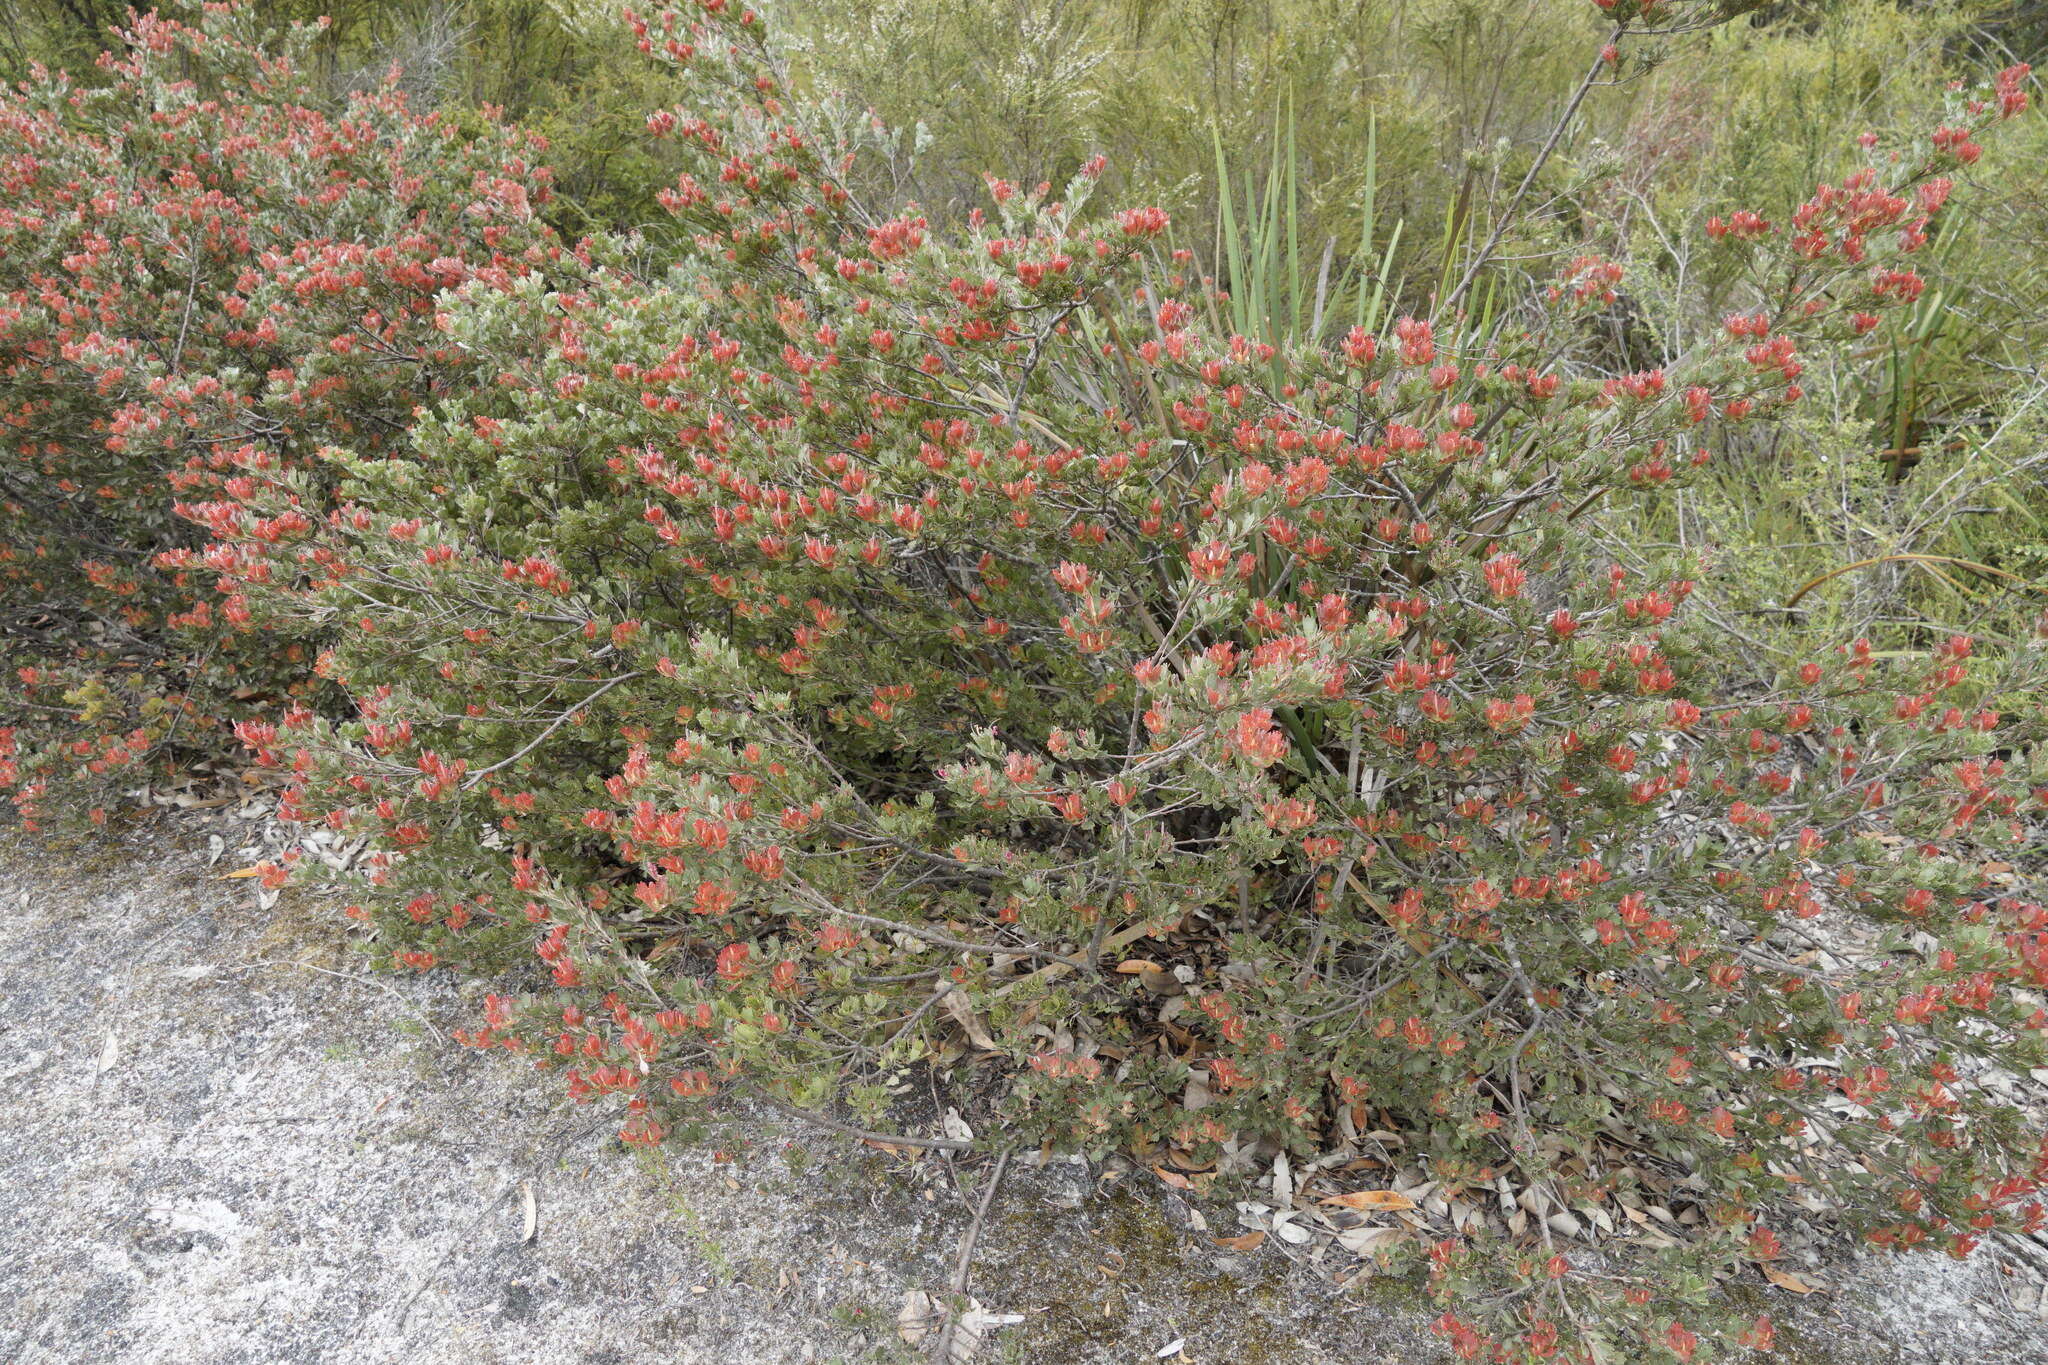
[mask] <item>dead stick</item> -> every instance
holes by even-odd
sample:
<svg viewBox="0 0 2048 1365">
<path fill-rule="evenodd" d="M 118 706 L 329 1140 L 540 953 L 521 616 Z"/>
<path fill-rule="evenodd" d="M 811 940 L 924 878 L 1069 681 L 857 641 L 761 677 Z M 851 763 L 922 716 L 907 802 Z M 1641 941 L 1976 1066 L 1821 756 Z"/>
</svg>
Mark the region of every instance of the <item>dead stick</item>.
<svg viewBox="0 0 2048 1365">
<path fill-rule="evenodd" d="M 969 1140 L 896 1135 L 866 1130 L 784 1102 L 755 1086 L 747 1085 L 742 1091 L 786 1116 L 828 1130 L 875 1144 L 949 1151 L 971 1151 L 974 1144 Z"/>
<path fill-rule="evenodd" d="M 994 1197 L 1005 1173 L 1013 1149 L 1007 1148 L 1001 1152 L 964 1237 L 950 1286 L 953 1303 L 936 1346 L 934 1358 L 943 1365 L 951 1359 L 952 1344 L 962 1312 L 970 1276 L 973 1255 Z"/>
<path fill-rule="evenodd" d="M 1385 901 L 1375 896 L 1347 868 L 1344 880 L 1354 893 L 1388 925 L 1421 962 L 1429 962 L 1436 945 L 1429 935 L 1400 920 Z M 1448 967 L 1442 967 L 1442 975 L 1483 1007 L 1487 1004 L 1485 998 L 1466 981 Z"/>
</svg>

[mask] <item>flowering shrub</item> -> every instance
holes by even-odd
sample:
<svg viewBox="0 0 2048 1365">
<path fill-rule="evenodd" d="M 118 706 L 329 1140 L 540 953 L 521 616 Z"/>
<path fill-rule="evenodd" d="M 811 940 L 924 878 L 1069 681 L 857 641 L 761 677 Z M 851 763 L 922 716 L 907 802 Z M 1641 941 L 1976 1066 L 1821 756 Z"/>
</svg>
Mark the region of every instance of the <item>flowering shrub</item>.
<svg viewBox="0 0 2048 1365">
<path fill-rule="evenodd" d="M 1594 373 L 1580 350 L 1621 269 L 1589 256 L 1488 329 L 1454 309 L 1288 353 L 1222 333 L 1212 287 L 1165 246 L 1159 210 L 1090 211 L 1093 165 L 1061 193 L 998 182 L 962 241 L 845 188 L 872 129 L 834 103 L 791 98 L 758 17 L 718 0 L 691 14 L 631 22 L 689 95 L 648 122 L 693 164 L 662 199 L 697 243 L 685 263 L 651 271 L 632 241 L 593 241 L 559 268 L 402 280 L 403 364 L 466 358 L 393 444 L 354 415 L 192 466 L 184 511 L 213 541 L 194 557 L 262 634 L 323 641 L 314 672 L 350 698 L 344 711 L 298 702 L 238 733 L 294 777 L 284 814 L 374 840 L 351 911 L 395 968 L 529 973 L 468 1038 L 557 1072 L 575 1100 L 619 1106 L 624 1141 L 645 1144 L 724 1091 L 883 1126 L 892 1070 L 974 1054 L 1008 1062 L 982 1132 L 1200 1170 L 1267 1152 L 1404 1142 L 1446 1191 L 1508 1183 L 1572 1207 L 1625 1201 L 1646 1169 L 1690 1192 L 1697 1234 L 1612 1276 L 1576 1276 L 1541 1219 L 1529 1244 L 1450 1238 L 1418 1251 L 1452 1311 L 1439 1324 L 1462 1356 L 1699 1359 L 1770 1335 L 1700 1308 L 1709 1271 L 1774 1247 L 1773 1222 L 1805 1209 L 1890 1246 L 1966 1250 L 1990 1230 L 2040 1226 L 2043 1147 L 1985 1081 L 2042 1059 L 2048 915 L 1985 871 L 2048 801 L 2037 654 L 1984 658 L 1965 637 L 1892 658 L 1852 641 L 1779 677 L 1732 677 L 1714 638 L 1688 625 L 1684 567 L 1650 579 L 1588 559 L 1580 519 L 1684 483 L 1730 432 L 1798 403 L 1806 358 L 1878 329 L 1922 288 L 1911 262 L 1985 126 L 2026 106 L 2018 67 L 1919 137 L 1878 142 L 1783 224 L 1737 207 L 1702 227 L 1750 298 L 1710 345 L 1635 374 Z M 232 407 L 249 424 L 310 401 L 294 371 Z M 104 420 L 154 435 L 182 418 L 113 404 Z"/>
<path fill-rule="evenodd" d="M 502 284 L 541 265 L 555 249 L 532 213 L 549 191 L 527 135 L 506 128 L 469 138 L 439 118 L 412 113 L 394 83 L 330 112 L 295 64 L 314 31 L 266 47 L 231 6 L 210 5 L 196 27 L 153 15 L 134 19 L 100 89 L 44 71 L 0 103 L 0 409 L 0 658 L 9 691 L 0 722 L 0 787 L 32 815 L 51 782 L 131 773 L 167 740 L 203 743 L 236 700 L 305 690 L 311 651 L 268 638 L 249 650 L 247 605 L 234 593 L 211 601 L 212 576 L 235 566 L 198 558 L 196 529 L 173 514 L 174 499 L 217 497 L 224 482 L 302 465 L 324 444 L 343 440 L 364 455 L 396 451 L 413 408 L 447 380 L 458 359 L 430 331 L 435 294 L 460 283 Z"/>
</svg>

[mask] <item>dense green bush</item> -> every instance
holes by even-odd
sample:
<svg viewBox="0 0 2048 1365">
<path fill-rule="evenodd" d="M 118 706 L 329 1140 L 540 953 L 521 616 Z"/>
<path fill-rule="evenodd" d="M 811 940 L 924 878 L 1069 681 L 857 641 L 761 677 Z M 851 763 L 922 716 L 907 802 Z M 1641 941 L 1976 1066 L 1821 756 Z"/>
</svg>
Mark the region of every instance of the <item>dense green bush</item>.
<svg viewBox="0 0 2048 1365">
<path fill-rule="evenodd" d="M 789 93 L 781 60 L 752 12 L 710 0 L 634 26 L 688 93 L 649 121 L 691 167 L 663 196 L 695 250 L 668 266 L 628 239 L 587 243 L 572 277 L 464 285 L 441 297 L 430 324 L 474 381 L 436 393 L 395 452 L 338 439 L 311 467 L 256 458 L 187 514 L 210 530 L 222 588 L 283 637 L 327 639 L 315 671 L 350 697 L 353 715 L 303 706 L 240 728 L 257 756 L 293 772 L 285 813 L 374 841 L 351 910 L 396 968 L 455 968 L 514 981 L 470 1039 L 558 1071 L 575 1100 L 621 1107 L 626 1141 L 652 1142 L 725 1091 L 885 1127 L 892 1071 L 974 1057 L 954 1092 L 991 1142 L 1127 1151 L 1190 1171 L 1394 1134 L 1452 1192 L 1501 1180 L 1600 1205 L 1652 1171 L 1693 1193 L 1698 1235 L 1615 1276 L 1577 1276 L 1546 1247 L 1447 1237 L 1424 1250 L 1461 1354 L 1699 1358 L 1770 1334 L 1701 1309 L 1711 1269 L 1773 1248 L 1772 1222 L 1805 1209 L 1887 1244 L 1966 1250 L 1990 1229 L 2040 1225 L 2041 1141 L 1986 1081 L 2042 1059 L 2043 909 L 1985 880 L 2048 798 L 2038 647 L 1983 658 L 1966 637 L 1919 657 L 1882 657 L 1864 641 L 1746 677 L 1689 613 L 1682 565 L 1631 572 L 1596 554 L 1589 522 L 1693 480 L 1729 442 L 1799 411 L 1808 361 L 1875 335 L 1924 288 L 1912 267 L 1983 127 L 2025 107 L 2021 67 L 1906 134 L 1875 139 L 1782 222 L 1731 202 L 1699 235 L 1733 310 L 1713 336 L 1656 366 L 1604 375 L 1591 363 L 1623 270 L 1593 256 L 1478 320 L 1449 296 L 1434 315 L 1287 351 L 1231 334 L 1156 209 L 1092 210 L 1095 162 L 1058 193 L 998 182 L 959 235 L 851 192 L 883 134 L 851 107 Z"/>
<path fill-rule="evenodd" d="M 313 651 L 297 641 L 251 640 L 244 600 L 212 591 L 215 575 L 235 572 L 234 551 L 203 559 L 199 531 L 173 513 L 175 499 L 218 497 L 224 481 L 302 466 L 317 448 L 340 440 L 366 455 L 402 451 L 413 408 L 447 385 L 462 359 L 433 332 L 436 294 L 459 284 L 496 288 L 543 265 L 560 250 L 534 213 L 550 192 L 535 140 L 508 126 L 473 135 L 411 107 L 394 83 L 328 107 L 298 64 L 316 30 L 263 46 L 245 15 L 214 5 L 195 26 L 153 16 L 136 19 L 92 88 L 44 70 L 0 103 L 0 398 L 0 671 L 9 690 L 0 718 L 0 787 L 31 817 L 52 784 L 129 782 L 169 743 L 189 756 L 225 739 L 224 723 L 259 702 L 307 692 Z"/>
</svg>

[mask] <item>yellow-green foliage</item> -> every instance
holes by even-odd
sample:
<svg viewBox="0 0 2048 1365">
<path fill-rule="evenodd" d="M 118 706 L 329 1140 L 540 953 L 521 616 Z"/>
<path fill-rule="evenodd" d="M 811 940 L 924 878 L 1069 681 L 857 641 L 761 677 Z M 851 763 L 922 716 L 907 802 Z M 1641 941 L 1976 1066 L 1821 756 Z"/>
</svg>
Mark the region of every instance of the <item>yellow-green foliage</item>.
<svg viewBox="0 0 2048 1365">
<path fill-rule="evenodd" d="M 1500 138 L 1519 144 L 1536 135 L 1580 70 L 1595 11 L 1561 25 L 1548 3 L 1504 7 L 1451 0 L 1397 6 L 1360 0 L 1114 0 L 1086 6 L 1043 0 L 810 0 L 786 8 L 803 35 L 810 81 L 849 90 L 895 124 L 944 128 L 911 188 L 934 212 L 975 203 L 983 170 L 1019 181 L 1060 183 L 1097 150 L 1110 156 L 1109 190 L 1163 198 L 1191 238 L 1207 247 L 1218 223 L 1213 141 L 1220 134 L 1230 166 L 1262 180 L 1281 143 L 1277 115 L 1291 101 L 1295 116 L 1294 168 L 1305 206 L 1304 237 L 1316 244 L 1355 236 L 1369 127 L 1378 126 L 1381 212 L 1386 221 L 1441 224 L 1447 209 L 1490 190 L 1485 153 Z M 1427 231 L 1416 238 L 1431 251 L 1437 238 Z"/>
</svg>

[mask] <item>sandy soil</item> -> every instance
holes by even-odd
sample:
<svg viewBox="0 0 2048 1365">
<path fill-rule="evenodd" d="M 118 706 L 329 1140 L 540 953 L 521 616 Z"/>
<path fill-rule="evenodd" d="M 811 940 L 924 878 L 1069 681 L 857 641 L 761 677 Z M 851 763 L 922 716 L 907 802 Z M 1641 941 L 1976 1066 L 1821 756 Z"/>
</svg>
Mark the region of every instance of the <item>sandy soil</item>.
<svg viewBox="0 0 2048 1365">
<path fill-rule="evenodd" d="M 260 910 L 246 881 L 220 881 L 197 821 L 164 817 L 123 839 L 63 854 L 0 836 L 0 1362 L 171 1362 L 175 1365 L 736 1362 L 911 1360 L 896 1327 L 906 1292 L 944 1290 L 969 1219 L 978 1171 L 908 1163 L 846 1140 L 742 1114 L 704 1144 L 648 1156 L 621 1150 L 609 1121 L 559 1103 L 557 1089 L 501 1057 L 475 1055 L 444 1036 L 478 1013 L 454 982 L 364 975 L 322 906 L 292 896 Z M 989 1311 L 1023 1316 L 994 1333 L 981 1358 L 1020 1362 L 1185 1360 L 1210 1365 L 1418 1365 L 1443 1359 L 1412 1289 L 1383 1282 L 1347 1294 L 1276 1247 L 1226 1254 L 1190 1225 L 1188 1207 L 1149 1178 L 1061 1164 L 1006 1179 L 975 1257 L 972 1290 Z M 2040 1284 L 2002 1275 L 1996 1263 L 1862 1261 L 1834 1270 L 1840 1293 L 1768 1305 L 1789 1319 L 1790 1359 L 1818 1362 L 2048 1362 Z"/>
</svg>

